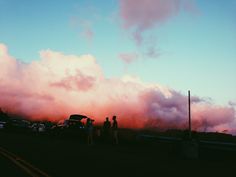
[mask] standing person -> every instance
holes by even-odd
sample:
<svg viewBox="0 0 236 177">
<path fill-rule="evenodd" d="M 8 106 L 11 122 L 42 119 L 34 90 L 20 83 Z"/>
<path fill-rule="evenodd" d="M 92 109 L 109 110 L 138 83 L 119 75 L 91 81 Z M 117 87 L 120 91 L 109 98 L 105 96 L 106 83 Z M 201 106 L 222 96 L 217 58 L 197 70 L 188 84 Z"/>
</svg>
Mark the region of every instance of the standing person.
<svg viewBox="0 0 236 177">
<path fill-rule="evenodd" d="M 89 118 L 87 118 L 86 126 L 87 132 L 87 143 L 88 145 L 92 145 L 93 143 L 93 121 L 95 121 Z"/>
<path fill-rule="evenodd" d="M 103 131 L 105 140 L 108 140 L 110 136 L 111 126 L 111 122 L 110 122 L 108 117 L 106 117 L 106 121 L 105 119 L 103 126 Z"/>
<path fill-rule="evenodd" d="M 117 144 L 118 144 L 118 124 L 116 118 L 116 116 L 113 116 L 112 120 L 113 119 L 112 129 L 113 133 L 113 135 L 114 143 Z"/>
</svg>

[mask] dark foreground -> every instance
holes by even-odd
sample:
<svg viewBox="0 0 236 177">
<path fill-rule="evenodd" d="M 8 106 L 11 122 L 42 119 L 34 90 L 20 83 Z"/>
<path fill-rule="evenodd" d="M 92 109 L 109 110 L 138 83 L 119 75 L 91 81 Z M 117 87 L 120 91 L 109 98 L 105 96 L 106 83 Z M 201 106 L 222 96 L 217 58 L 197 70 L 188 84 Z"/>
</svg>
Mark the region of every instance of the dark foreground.
<svg viewBox="0 0 236 177">
<path fill-rule="evenodd" d="M 87 146 L 85 141 L 74 138 L 60 138 L 52 136 L 4 132 L 0 132 L 0 146 L 16 154 L 20 157 L 29 162 L 49 175 L 54 177 L 95 176 L 93 177 L 100 176 L 134 177 L 138 176 L 142 177 L 151 176 L 217 176 L 231 177 L 236 176 L 236 152 L 232 151 L 220 150 L 203 147 L 200 147 L 199 151 L 200 155 L 199 159 L 183 159 L 177 152 L 173 143 L 147 142 L 142 141 L 122 139 L 119 145 L 115 145 L 98 141 L 93 145 Z M 4 157 L 0 155 L 0 176 L 2 177 L 29 176 L 17 167 Z"/>
</svg>

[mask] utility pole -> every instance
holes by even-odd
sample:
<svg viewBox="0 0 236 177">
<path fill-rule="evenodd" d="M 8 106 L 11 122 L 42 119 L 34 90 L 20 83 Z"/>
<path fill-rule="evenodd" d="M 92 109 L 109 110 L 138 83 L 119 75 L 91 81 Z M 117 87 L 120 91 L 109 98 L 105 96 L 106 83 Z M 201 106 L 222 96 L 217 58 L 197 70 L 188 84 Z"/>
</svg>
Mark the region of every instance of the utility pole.
<svg viewBox="0 0 236 177">
<path fill-rule="evenodd" d="M 191 100 L 190 96 L 191 98 L 190 91 L 189 89 L 188 94 L 188 111 L 189 125 L 189 137 L 191 140 Z"/>
</svg>

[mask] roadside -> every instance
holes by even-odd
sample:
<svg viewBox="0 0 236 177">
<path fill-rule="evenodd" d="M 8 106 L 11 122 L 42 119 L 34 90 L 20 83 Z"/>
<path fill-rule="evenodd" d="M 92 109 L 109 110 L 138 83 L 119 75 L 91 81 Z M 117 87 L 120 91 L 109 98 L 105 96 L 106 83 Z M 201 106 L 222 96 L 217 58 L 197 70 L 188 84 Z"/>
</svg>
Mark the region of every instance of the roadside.
<svg viewBox="0 0 236 177">
<path fill-rule="evenodd" d="M 71 177 L 84 175 L 89 176 L 149 176 L 154 174 L 158 175 L 171 176 L 198 176 L 225 176 L 229 177 L 235 175 L 234 170 L 234 159 L 209 159 L 209 158 L 193 160 L 188 160 L 179 158 L 169 153 L 172 147 L 168 144 L 158 143 L 131 143 L 125 142 L 117 146 L 111 144 L 97 143 L 93 146 L 89 146 L 83 141 L 75 139 L 61 139 L 44 136 L 34 136 L 27 134 L 20 134 L 0 132 L 0 145 L 23 158 L 50 175 L 55 177 L 66 176 Z"/>
</svg>

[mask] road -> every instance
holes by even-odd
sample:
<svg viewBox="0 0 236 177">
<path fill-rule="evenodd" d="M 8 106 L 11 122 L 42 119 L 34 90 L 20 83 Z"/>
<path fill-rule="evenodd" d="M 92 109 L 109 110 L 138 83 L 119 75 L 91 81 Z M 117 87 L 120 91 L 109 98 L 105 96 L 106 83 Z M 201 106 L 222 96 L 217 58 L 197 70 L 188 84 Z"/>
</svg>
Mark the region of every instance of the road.
<svg viewBox="0 0 236 177">
<path fill-rule="evenodd" d="M 13 163 L 8 159 L 1 155 L 0 156 L 0 176 L 8 177 L 12 177 L 16 176 L 23 177 L 31 177 L 27 175 L 23 170 L 19 168 Z"/>
<path fill-rule="evenodd" d="M 29 162 L 28 162 L 22 158 L 15 154 L 9 151 L 2 147 L 0 147 L 0 152 L 2 168 L 1 172 L 5 175 L 4 176 L 21 176 L 40 177 L 50 177 L 50 176 L 38 168 L 34 166 Z"/>
<path fill-rule="evenodd" d="M 188 160 L 177 157 L 170 153 L 172 148 L 170 144 L 138 143 L 121 141 L 121 144 L 117 146 L 109 144 L 100 143 L 96 142 L 94 146 L 89 146 L 84 143 L 86 141 L 79 141 L 75 139 L 61 139 L 53 137 L 37 136 L 12 133 L 0 133 L 0 146 L 17 155 L 49 175 L 54 177 L 99 176 L 112 176 L 123 177 L 127 176 L 132 177 L 159 176 L 222 176 L 231 177 L 235 176 L 235 155 L 228 159 L 217 158 L 216 154 L 211 151 L 202 151 L 203 156 L 196 160 Z M 22 172 L 12 164 L 5 159 L 1 159 L 1 163 L 9 170 L 5 170 L 4 173 L 12 169 L 11 173 L 22 175 Z"/>
</svg>

